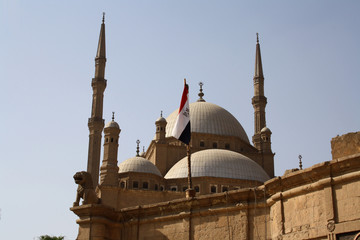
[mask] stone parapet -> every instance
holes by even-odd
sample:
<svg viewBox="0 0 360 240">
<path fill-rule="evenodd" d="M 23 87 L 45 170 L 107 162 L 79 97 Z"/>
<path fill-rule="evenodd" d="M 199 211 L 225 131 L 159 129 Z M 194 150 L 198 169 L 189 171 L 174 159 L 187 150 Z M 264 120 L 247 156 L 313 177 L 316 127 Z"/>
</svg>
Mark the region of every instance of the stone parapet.
<svg viewBox="0 0 360 240">
<path fill-rule="evenodd" d="M 359 153 L 360 153 L 360 132 L 354 132 L 352 133 L 348 133 L 341 136 L 339 136 L 332 138 L 331 143 L 331 148 L 332 158 L 334 159 L 354 154 Z"/>
</svg>

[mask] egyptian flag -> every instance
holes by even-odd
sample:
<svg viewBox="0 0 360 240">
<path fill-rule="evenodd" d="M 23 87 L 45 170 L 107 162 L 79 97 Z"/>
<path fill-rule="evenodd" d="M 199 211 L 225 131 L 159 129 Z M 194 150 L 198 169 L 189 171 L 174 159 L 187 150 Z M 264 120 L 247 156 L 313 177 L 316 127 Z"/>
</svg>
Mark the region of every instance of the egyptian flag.
<svg viewBox="0 0 360 240">
<path fill-rule="evenodd" d="M 189 116 L 190 110 L 189 106 L 188 89 L 189 88 L 186 83 L 186 79 L 184 79 L 184 88 L 181 100 L 179 111 L 177 116 L 175 125 L 172 132 L 172 136 L 176 138 L 186 144 L 189 145 L 190 140 L 191 138 L 190 125 L 190 114 Z"/>
</svg>

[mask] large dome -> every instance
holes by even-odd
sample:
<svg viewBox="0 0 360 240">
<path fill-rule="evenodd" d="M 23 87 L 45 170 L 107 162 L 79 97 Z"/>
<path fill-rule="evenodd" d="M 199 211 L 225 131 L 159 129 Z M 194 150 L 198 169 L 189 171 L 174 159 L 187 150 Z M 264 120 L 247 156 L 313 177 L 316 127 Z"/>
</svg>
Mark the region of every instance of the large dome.
<svg viewBox="0 0 360 240">
<path fill-rule="evenodd" d="M 148 160 L 142 157 L 135 157 L 128 159 L 123 162 L 119 164 L 119 173 L 132 172 L 150 173 L 153 174 L 160 176 L 162 176 L 160 172 L 156 166 Z"/>
<path fill-rule="evenodd" d="M 233 115 L 218 105 L 206 102 L 195 102 L 190 104 L 190 112 L 191 132 L 204 133 L 220 135 L 229 136 L 233 136 L 238 137 L 242 140 L 250 144 L 248 137 L 246 133 L 241 125 Z M 175 123 L 178 112 L 178 109 L 171 113 L 167 119 L 166 133 L 166 137 L 170 137 Z"/>
<path fill-rule="evenodd" d="M 260 182 L 264 182 L 270 179 L 264 170 L 255 162 L 242 154 L 227 150 L 215 149 L 210 149 L 201 151 L 191 154 L 191 173 L 192 177 L 214 177 L 238 179 L 259 181 Z M 168 172 L 165 176 L 165 179 L 187 178 L 188 173 L 187 162 L 187 156 L 175 164 Z"/>
</svg>

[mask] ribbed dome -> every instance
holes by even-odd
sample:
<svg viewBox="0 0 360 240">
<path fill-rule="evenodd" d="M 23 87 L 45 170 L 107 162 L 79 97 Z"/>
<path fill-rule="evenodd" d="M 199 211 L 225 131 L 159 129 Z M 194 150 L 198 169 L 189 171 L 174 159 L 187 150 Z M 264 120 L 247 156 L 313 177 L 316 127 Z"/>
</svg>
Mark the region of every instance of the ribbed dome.
<svg viewBox="0 0 360 240">
<path fill-rule="evenodd" d="M 135 157 L 128 159 L 123 162 L 120 164 L 119 165 L 119 173 L 132 172 L 150 173 L 153 174 L 160 176 L 162 176 L 160 172 L 154 164 L 142 157 Z"/>
<path fill-rule="evenodd" d="M 204 133 L 220 135 L 229 136 L 233 136 L 238 137 L 245 142 L 249 143 L 248 137 L 246 133 L 241 125 L 233 115 L 226 110 L 219 106 L 211 103 L 205 102 L 195 102 L 190 104 L 190 112 L 191 132 Z M 170 137 L 175 123 L 178 112 L 178 109 L 171 113 L 167 119 L 166 133 L 166 137 Z"/>
<path fill-rule="evenodd" d="M 242 154 L 227 150 L 215 149 L 210 149 L 197 152 L 191 155 L 191 171 L 192 177 L 216 177 L 238 179 L 259 181 L 260 182 L 264 182 L 270 179 L 264 170 L 255 162 Z M 165 179 L 183 178 L 187 178 L 188 173 L 187 162 L 187 156 L 174 165 L 165 176 Z"/>
</svg>

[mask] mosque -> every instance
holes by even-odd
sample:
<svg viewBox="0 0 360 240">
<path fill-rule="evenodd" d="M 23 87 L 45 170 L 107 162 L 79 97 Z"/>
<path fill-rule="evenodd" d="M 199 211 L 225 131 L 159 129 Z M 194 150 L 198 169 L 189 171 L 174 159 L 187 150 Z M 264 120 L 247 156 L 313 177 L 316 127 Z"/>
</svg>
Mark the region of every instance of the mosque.
<svg viewBox="0 0 360 240">
<path fill-rule="evenodd" d="M 265 109 L 267 102 L 264 92 L 264 76 L 262 66 L 259 38 L 257 37 L 255 58 L 254 91 L 252 102 L 254 109 L 254 134 L 250 142 L 247 134 L 237 119 L 225 109 L 215 104 L 206 101 L 202 83 L 199 89 L 198 100 L 190 104 L 191 140 L 191 180 L 193 189 L 189 189 L 188 178 L 188 160 L 186 146 L 171 135 L 179 110 L 177 109 L 166 118 L 161 115 L 155 122 L 155 135 L 148 148 L 140 153 L 138 140 L 136 156 L 118 164 L 118 141 L 121 130 L 114 118 L 105 125 L 103 118 L 103 99 L 106 86 L 105 73 L 106 57 L 105 34 L 105 24 L 103 18 L 95 62 L 95 76 L 91 82 L 93 93 L 91 116 L 88 121 L 89 133 L 89 147 L 87 171 L 79 172 L 74 175 L 75 182 L 79 184 L 76 200 L 71 210 L 78 216 L 79 232 L 77 240 L 94 239 L 100 240 L 141 239 L 311 239 L 317 240 L 328 239 L 336 240 L 360 239 L 360 194 L 359 190 L 360 172 L 360 132 L 346 135 L 332 139 L 332 151 L 334 160 L 316 165 L 307 169 L 291 169 L 282 177 L 274 177 L 274 154 L 271 148 L 271 130 L 267 127 Z M 103 158 L 100 162 L 102 134 L 104 132 L 103 147 Z M 83 199 L 82 206 L 79 199 Z"/>
</svg>

